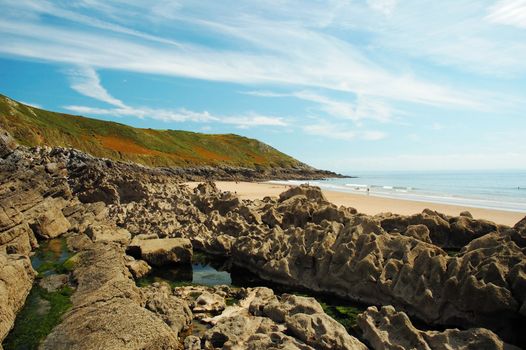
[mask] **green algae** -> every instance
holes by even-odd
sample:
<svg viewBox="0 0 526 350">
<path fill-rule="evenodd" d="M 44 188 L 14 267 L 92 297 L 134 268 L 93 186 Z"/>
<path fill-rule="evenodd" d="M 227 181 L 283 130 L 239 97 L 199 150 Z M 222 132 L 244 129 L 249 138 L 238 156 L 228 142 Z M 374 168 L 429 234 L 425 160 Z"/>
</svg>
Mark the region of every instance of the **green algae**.
<svg viewBox="0 0 526 350">
<path fill-rule="evenodd" d="M 6 339 L 3 346 L 5 350 L 37 349 L 40 343 L 60 321 L 62 316 L 72 305 L 70 298 L 74 290 L 67 286 L 56 292 L 49 292 L 35 284 L 29 295 L 23 308 L 18 315 L 13 330 Z"/>
<path fill-rule="evenodd" d="M 73 271 L 73 270 L 78 263 L 79 261 L 79 254 L 75 254 L 65 261 L 64 262 L 62 265 L 63 270 L 68 271 L 68 272 Z"/>
<path fill-rule="evenodd" d="M 65 239 L 54 239 L 42 243 L 31 259 L 33 267 L 37 270 L 38 274 L 37 278 L 26 300 L 25 304 L 18 314 L 13 328 L 5 340 L 3 346 L 5 350 L 29 350 L 38 349 L 40 344 L 56 325 L 60 323 L 62 315 L 72 307 L 71 296 L 74 291 L 71 287 L 66 285 L 59 290 L 54 292 L 50 292 L 39 286 L 38 282 L 42 277 L 60 273 L 66 273 L 72 269 L 72 263 L 66 264 L 72 254 L 68 249 Z"/>
<path fill-rule="evenodd" d="M 357 325 L 357 316 L 364 311 L 356 306 L 346 305 L 331 305 L 326 303 L 322 301 L 319 301 L 322 307 L 326 314 L 327 314 L 344 326 L 349 334 L 353 334 L 355 332 Z"/>
<path fill-rule="evenodd" d="M 39 248 L 36 250 L 31 258 L 33 268 L 41 275 L 47 275 L 55 273 L 67 273 L 72 270 L 72 266 L 70 262 L 67 266 L 66 263 L 71 257 L 73 253 L 68 249 L 65 237 L 58 239 L 52 239 L 41 243 Z"/>
</svg>

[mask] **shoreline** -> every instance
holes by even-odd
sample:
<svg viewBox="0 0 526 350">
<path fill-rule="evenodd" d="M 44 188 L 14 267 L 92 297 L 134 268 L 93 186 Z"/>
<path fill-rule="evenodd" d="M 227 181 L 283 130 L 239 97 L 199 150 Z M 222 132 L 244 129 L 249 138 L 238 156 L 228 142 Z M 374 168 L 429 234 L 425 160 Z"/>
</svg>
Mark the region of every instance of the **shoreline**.
<svg viewBox="0 0 526 350">
<path fill-rule="evenodd" d="M 333 191 L 321 189 L 329 202 L 339 206 L 353 207 L 361 213 L 369 215 L 375 215 L 384 212 L 390 212 L 402 215 L 410 215 L 422 212 L 423 209 L 427 208 L 452 216 L 457 216 L 463 211 L 469 211 L 475 219 L 483 219 L 492 221 L 498 224 L 512 226 L 526 216 L 525 212 L 517 212 L 493 209 L 479 208 L 461 205 L 457 205 L 437 203 L 404 199 L 396 199 L 371 195 L 367 195 Z M 262 199 L 266 196 L 277 196 L 292 185 L 281 184 L 266 182 L 244 182 L 222 181 L 214 181 L 220 190 L 234 192 L 242 199 Z M 197 182 L 186 182 L 192 189 L 199 183 Z"/>
</svg>

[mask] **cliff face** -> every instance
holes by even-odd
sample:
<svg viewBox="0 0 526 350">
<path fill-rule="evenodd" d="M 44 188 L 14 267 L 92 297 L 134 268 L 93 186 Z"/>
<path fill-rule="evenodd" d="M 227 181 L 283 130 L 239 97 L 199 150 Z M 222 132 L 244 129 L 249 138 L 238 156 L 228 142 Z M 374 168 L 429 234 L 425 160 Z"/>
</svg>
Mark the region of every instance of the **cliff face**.
<svg viewBox="0 0 526 350">
<path fill-rule="evenodd" d="M 133 162 L 153 167 L 193 168 L 192 173 L 210 172 L 209 167 L 221 169 L 218 174 L 235 169 L 235 173 L 248 172 L 268 172 L 275 168 L 280 172 L 297 172 L 316 173 L 315 169 L 257 140 L 231 134 L 204 134 L 185 131 L 140 129 L 121 124 L 43 110 L 22 104 L 0 94 L 0 126 L 10 133 L 19 144 L 27 146 L 45 146 L 74 148 L 94 156 L 127 162 Z"/>
</svg>

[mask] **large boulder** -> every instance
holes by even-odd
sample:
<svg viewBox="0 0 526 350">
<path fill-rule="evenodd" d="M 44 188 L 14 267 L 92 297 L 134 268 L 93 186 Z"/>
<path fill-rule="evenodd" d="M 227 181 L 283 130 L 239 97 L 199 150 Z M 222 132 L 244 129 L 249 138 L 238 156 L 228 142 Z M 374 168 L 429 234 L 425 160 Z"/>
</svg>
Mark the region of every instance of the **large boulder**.
<svg viewBox="0 0 526 350">
<path fill-rule="evenodd" d="M 44 239 L 48 239 L 55 238 L 68 231 L 70 227 L 70 223 L 64 216 L 60 208 L 54 206 L 51 207 L 36 218 L 35 223 L 31 225 L 36 234 Z"/>
<path fill-rule="evenodd" d="M 191 263 L 192 257 L 192 245 L 190 239 L 178 238 L 165 238 L 161 239 L 134 239 L 128 247 L 128 254 L 146 261 L 149 265 L 159 266 L 175 264 L 187 264 Z"/>
<path fill-rule="evenodd" d="M 115 242 L 123 245 L 127 245 L 131 239 L 131 235 L 129 231 L 123 228 L 118 228 L 114 226 L 106 225 L 102 225 L 92 225 L 87 228 L 85 232 L 94 242 Z"/>
<path fill-rule="evenodd" d="M 132 274 L 135 279 L 139 279 L 147 275 L 151 272 L 152 269 L 145 261 L 141 260 L 137 260 L 130 256 L 127 256 L 126 266 L 127 266 L 131 274 Z"/>
</svg>

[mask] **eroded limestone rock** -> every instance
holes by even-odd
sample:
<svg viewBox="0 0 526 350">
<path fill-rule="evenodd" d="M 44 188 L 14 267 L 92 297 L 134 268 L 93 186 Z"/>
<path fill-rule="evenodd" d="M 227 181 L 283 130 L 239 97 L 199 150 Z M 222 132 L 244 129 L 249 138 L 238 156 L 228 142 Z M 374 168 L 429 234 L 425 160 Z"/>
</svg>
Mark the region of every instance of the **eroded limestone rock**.
<svg viewBox="0 0 526 350">
<path fill-rule="evenodd" d="M 128 251 L 130 255 L 141 258 L 151 265 L 160 266 L 172 264 L 187 264 L 191 263 L 192 255 L 192 245 L 190 240 L 181 238 L 165 238 L 163 239 L 134 239 L 128 247 Z"/>
<path fill-rule="evenodd" d="M 32 267 L 28 257 L 21 255 L 13 255 L 0 252 L 0 343 L 7 335 L 13 326 L 17 314 L 24 304 L 27 297 L 31 289 L 36 274 Z"/>
<path fill-rule="evenodd" d="M 489 330 L 481 328 L 474 328 L 462 331 L 457 329 L 448 329 L 442 332 L 436 331 L 422 331 L 415 328 L 406 314 L 402 312 L 398 312 L 391 306 L 385 306 L 378 310 L 375 306 L 367 308 L 367 311 L 358 316 L 358 324 L 362 331 L 364 337 L 373 348 L 377 350 L 392 350 L 413 349 L 436 350 L 459 350 L 476 349 L 517 350 L 520 348 L 503 343 L 501 339 L 494 333 Z"/>
</svg>

